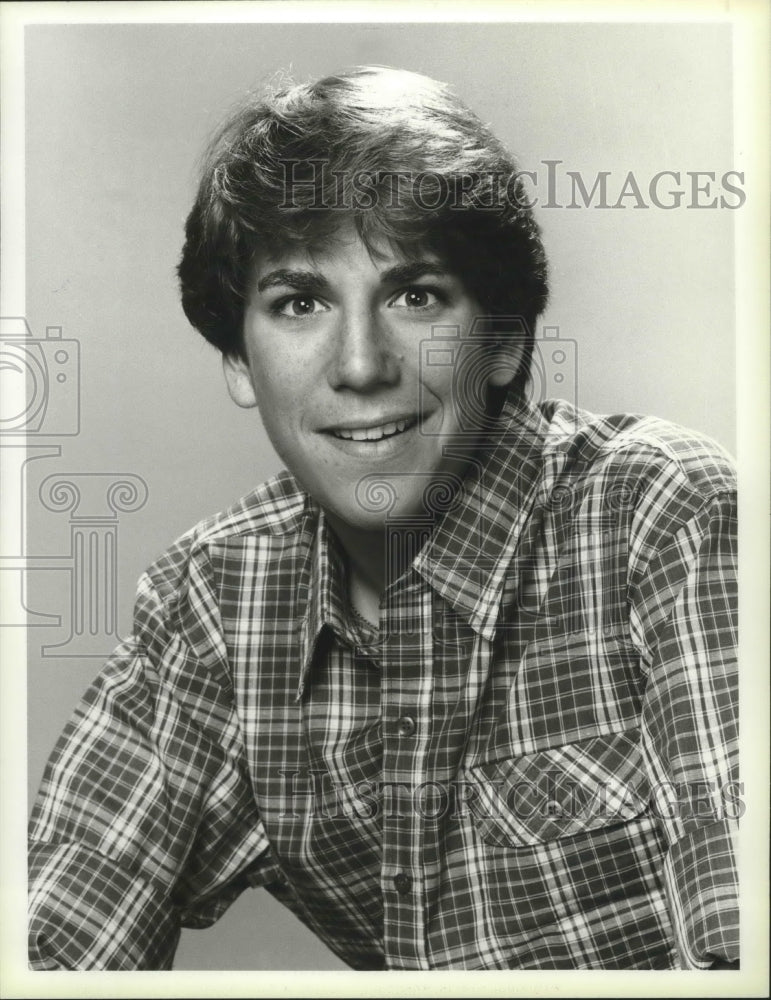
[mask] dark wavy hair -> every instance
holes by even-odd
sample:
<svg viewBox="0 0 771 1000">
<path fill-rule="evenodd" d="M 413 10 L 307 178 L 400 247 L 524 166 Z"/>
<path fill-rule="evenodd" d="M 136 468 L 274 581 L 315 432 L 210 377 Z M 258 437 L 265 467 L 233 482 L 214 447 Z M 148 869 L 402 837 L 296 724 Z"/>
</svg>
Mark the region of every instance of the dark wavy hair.
<svg viewBox="0 0 771 1000">
<path fill-rule="evenodd" d="M 223 353 L 241 354 L 243 316 L 255 259 L 260 253 L 275 256 L 300 247 L 312 250 L 330 239 L 346 214 L 369 249 L 378 238 L 410 256 L 420 249 L 434 251 L 455 274 L 489 316 L 520 315 L 528 332 L 521 366 L 513 385 L 523 386 L 528 378 L 533 346 L 533 327 L 547 300 L 547 265 L 539 228 L 525 199 L 515 160 L 481 120 L 459 101 L 447 85 L 408 71 L 377 67 L 362 67 L 312 83 L 280 88 L 246 104 L 223 125 L 209 147 L 195 203 L 186 221 L 186 237 L 178 270 L 183 308 L 192 325 Z"/>
</svg>

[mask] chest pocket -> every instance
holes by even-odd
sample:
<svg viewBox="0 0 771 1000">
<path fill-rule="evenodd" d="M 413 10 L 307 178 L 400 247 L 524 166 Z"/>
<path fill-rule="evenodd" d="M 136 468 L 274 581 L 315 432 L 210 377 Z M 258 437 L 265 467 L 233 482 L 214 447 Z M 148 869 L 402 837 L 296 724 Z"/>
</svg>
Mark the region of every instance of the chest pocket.
<svg viewBox="0 0 771 1000">
<path fill-rule="evenodd" d="M 497 847 L 523 847 L 625 823 L 643 814 L 648 806 L 650 788 L 643 769 L 639 729 L 630 729 L 542 750 L 531 754 L 482 763 L 467 769 L 466 801 L 477 833 L 487 844 Z"/>
<path fill-rule="evenodd" d="M 581 747 L 591 752 L 590 738 L 631 731 L 639 725 L 645 679 L 640 671 L 639 654 L 624 635 L 586 629 L 572 634 L 559 634 L 527 643 L 523 648 L 512 641 L 512 633 L 504 631 L 496 639 L 495 659 L 499 665 L 498 674 L 493 681 L 493 694 L 480 713 L 475 737 L 470 743 L 467 760 L 470 767 L 489 761 L 524 761 L 532 759 L 537 763 L 549 763 L 549 758 L 535 758 L 535 751 L 555 752 L 561 761 L 569 747 Z M 577 760 L 575 769 L 580 773 L 583 767 Z M 601 743 L 594 748 L 601 753 Z"/>
</svg>

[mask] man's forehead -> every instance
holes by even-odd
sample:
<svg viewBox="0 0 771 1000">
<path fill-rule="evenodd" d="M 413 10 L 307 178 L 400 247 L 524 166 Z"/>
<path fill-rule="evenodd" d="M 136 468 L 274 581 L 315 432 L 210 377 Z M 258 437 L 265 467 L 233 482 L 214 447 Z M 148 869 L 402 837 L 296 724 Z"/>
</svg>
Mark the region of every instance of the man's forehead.
<svg viewBox="0 0 771 1000">
<path fill-rule="evenodd" d="M 377 270 L 386 271 L 399 264 L 427 263 L 436 264 L 439 270 L 448 270 L 447 264 L 441 255 L 431 248 L 414 243 L 407 245 L 401 244 L 381 233 L 369 235 L 364 239 L 353 224 L 343 224 L 329 234 L 310 240 L 304 244 L 275 248 L 256 257 L 254 270 L 259 274 L 279 268 L 322 271 L 324 266 L 359 252 L 366 253 Z"/>
</svg>

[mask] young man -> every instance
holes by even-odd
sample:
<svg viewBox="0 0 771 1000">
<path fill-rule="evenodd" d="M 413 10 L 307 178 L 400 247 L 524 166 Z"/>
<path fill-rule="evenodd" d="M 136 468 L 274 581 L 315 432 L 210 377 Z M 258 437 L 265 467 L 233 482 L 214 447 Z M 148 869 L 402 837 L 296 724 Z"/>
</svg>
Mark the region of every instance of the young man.
<svg viewBox="0 0 771 1000">
<path fill-rule="evenodd" d="M 405 72 L 367 68 L 277 93 L 242 110 L 215 138 L 191 215 L 180 268 L 183 305 L 192 324 L 222 352 L 228 390 L 239 406 L 256 406 L 287 471 L 181 538 L 140 580 L 133 637 L 116 650 L 52 753 L 32 818 L 30 951 L 33 968 L 141 969 L 170 967 L 181 927 L 209 925 L 248 886 L 265 886 L 351 966 L 358 969 L 723 968 L 739 960 L 733 835 L 740 806 L 736 773 L 734 481 L 727 457 L 705 439 L 649 417 L 595 417 L 560 401 L 526 402 L 535 321 L 546 303 L 546 266 L 540 236 L 508 152 L 442 84 Z"/>
</svg>

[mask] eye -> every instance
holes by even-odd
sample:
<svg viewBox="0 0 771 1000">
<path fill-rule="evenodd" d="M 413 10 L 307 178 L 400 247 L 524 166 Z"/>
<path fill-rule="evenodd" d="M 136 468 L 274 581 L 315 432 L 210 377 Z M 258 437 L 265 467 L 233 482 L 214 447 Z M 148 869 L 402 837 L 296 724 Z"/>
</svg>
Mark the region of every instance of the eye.
<svg viewBox="0 0 771 1000">
<path fill-rule="evenodd" d="M 419 286 L 415 286 L 407 289 L 397 295 L 389 304 L 391 307 L 400 308 L 416 309 L 417 310 L 430 308 L 440 302 L 440 298 L 437 293 L 427 288 Z"/>
<path fill-rule="evenodd" d="M 327 310 L 327 307 L 321 301 L 310 295 L 300 294 L 278 300 L 271 308 L 272 313 L 280 316 L 290 318 L 304 318 Z"/>
</svg>

